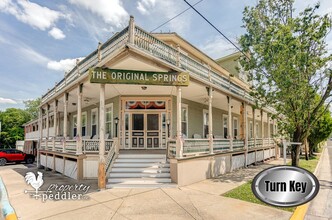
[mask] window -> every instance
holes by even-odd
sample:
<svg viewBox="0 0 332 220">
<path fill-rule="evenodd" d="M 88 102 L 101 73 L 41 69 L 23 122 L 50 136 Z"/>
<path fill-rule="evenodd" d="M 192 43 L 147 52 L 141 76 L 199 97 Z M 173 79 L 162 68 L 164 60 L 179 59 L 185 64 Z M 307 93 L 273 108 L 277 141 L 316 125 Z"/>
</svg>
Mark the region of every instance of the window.
<svg viewBox="0 0 332 220">
<path fill-rule="evenodd" d="M 98 119 L 98 109 L 96 108 L 94 109 L 92 109 L 91 112 L 91 135 L 92 137 L 96 135 L 97 135 L 97 131 Z"/>
<path fill-rule="evenodd" d="M 238 118 L 234 117 L 233 118 L 233 135 L 234 139 L 237 139 L 238 137 Z"/>
<path fill-rule="evenodd" d="M 208 136 L 209 132 L 209 123 L 208 125 L 209 119 L 208 121 L 209 117 L 208 110 L 203 110 L 203 138 L 206 138 Z"/>
<path fill-rule="evenodd" d="M 249 123 L 249 138 L 253 138 L 253 124 L 251 120 Z"/>
<path fill-rule="evenodd" d="M 113 128 L 112 130 L 113 126 L 113 105 L 112 103 L 105 106 L 105 132 L 106 136 L 108 133 L 108 138 L 111 139 L 113 135 Z"/>
<path fill-rule="evenodd" d="M 186 137 L 188 137 L 188 105 L 182 104 L 181 112 L 182 128 L 182 134 Z"/>
<path fill-rule="evenodd" d="M 259 126 L 258 122 L 256 122 L 256 126 L 255 135 L 257 139 L 259 136 L 259 132 L 260 134 L 259 130 Z"/>
<path fill-rule="evenodd" d="M 77 133 L 77 115 L 74 115 L 73 118 L 73 137 L 76 137 Z"/>
<path fill-rule="evenodd" d="M 88 113 L 84 112 L 82 114 L 82 127 L 81 134 L 82 138 L 84 136 L 86 136 L 87 131 L 86 133 L 87 119 L 87 114 Z"/>
<path fill-rule="evenodd" d="M 228 116 L 227 115 L 223 115 L 223 130 L 224 138 L 227 139 L 228 137 Z"/>
</svg>

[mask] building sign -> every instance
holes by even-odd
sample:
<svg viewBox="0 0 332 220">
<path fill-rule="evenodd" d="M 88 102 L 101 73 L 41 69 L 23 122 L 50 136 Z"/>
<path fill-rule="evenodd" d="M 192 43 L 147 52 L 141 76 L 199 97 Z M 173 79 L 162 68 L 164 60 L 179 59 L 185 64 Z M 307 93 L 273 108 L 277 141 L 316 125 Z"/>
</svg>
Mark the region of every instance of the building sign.
<svg viewBox="0 0 332 220">
<path fill-rule="evenodd" d="M 102 68 L 93 68 L 89 70 L 90 83 L 94 83 L 117 84 L 128 84 L 151 85 L 176 86 L 189 86 L 189 74 L 185 72 L 177 73 L 179 72 L 157 72 L 145 71 L 125 70 Z"/>
</svg>

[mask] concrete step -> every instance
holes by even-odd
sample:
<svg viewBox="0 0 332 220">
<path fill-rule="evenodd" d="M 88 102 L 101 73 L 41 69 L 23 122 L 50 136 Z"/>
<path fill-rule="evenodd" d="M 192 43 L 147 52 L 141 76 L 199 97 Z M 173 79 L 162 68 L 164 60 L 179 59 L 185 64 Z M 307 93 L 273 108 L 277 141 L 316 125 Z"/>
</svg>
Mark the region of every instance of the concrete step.
<svg viewBox="0 0 332 220">
<path fill-rule="evenodd" d="M 142 168 L 169 168 L 170 166 L 170 164 L 166 163 L 116 163 L 116 161 L 113 165 L 114 168 L 121 167 L 125 167 Z"/>
<path fill-rule="evenodd" d="M 115 163 L 154 163 L 152 162 L 157 163 L 161 163 L 166 162 L 166 160 L 162 158 L 117 158 L 115 161 Z"/>
<path fill-rule="evenodd" d="M 115 188 L 176 188 L 177 186 L 177 184 L 173 183 L 165 183 L 147 184 L 131 184 L 117 183 L 113 184 L 108 183 L 110 184 L 106 184 L 106 188 L 108 189 Z"/>
<path fill-rule="evenodd" d="M 170 172 L 170 168 L 145 168 L 125 167 L 115 167 L 113 166 L 111 170 L 111 173 L 136 173 L 134 172 L 143 173 L 165 173 Z"/>
<path fill-rule="evenodd" d="M 108 178 L 108 183 L 116 183 L 133 184 L 148 184 L 165 183 L 171 183 L 171 179 L 169 178 Z"/>
<path fill-rule="evenodd" d="M 152 178 L 170 178 L 170 173 L 115 173 L 111 172 L 109 176 L 112 178 L 145 178 L 143 177 Z"/>
<path fill-rule="evenodd" d="M 120 159 L 127 159 L 132 158 L 136 159 L 141 158 L 153 158 L 166 159 L 166 155 L 164 154 L 119 154 L 118 157 Z"/>
</svg>

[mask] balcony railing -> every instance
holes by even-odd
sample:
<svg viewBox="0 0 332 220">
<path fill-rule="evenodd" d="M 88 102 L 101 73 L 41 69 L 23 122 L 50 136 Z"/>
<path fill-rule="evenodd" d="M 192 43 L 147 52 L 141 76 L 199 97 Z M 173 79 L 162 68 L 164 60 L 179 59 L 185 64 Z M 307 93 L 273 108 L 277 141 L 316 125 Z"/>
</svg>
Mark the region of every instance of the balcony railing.
<svg viewBox="0 0 332 220">
<path fill-rule="evenodd" d="M 250 101 L 254 99 L 241 87 L 233 83 L 226 77 L 191 57 L 184 53 L 165 43 L 137 26 L 135 26 L 134 33 L 133 32 L 134 40 L 132 45 L 143 51 L 172 65 L 176 65 L 185 71 L 189 71 L 190 75 L 205 81 L 211 82 L 217 86 L 229 91 L 235 95 L 241 96 Z M 81 61 L 52 89 L 47 92 L 42 98 L 42 103 L 52 96 L 57 92 L 63 89 L 68 84 L 72 82 L 80 76 L 87 73 L 89 68 L 94 67 L 98 62 L 98 50 L 96 50 Z M 129 29 L 128 27 L 115 35 L 100 47 L 100 58 L 102 62 L 110 54 L 128 43 L 129 35 Z"/>
</svg>

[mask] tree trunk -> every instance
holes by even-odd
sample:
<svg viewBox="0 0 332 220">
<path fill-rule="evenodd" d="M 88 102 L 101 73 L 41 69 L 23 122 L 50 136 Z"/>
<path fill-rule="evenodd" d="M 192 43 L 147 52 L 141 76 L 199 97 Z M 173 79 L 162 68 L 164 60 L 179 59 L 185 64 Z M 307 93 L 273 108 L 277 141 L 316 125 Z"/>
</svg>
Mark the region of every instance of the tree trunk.
<svg viewBox="0 0 332 220">
<path fill-rule="evenodd" d="M 297 167 L 299 166 L 300 150 L 300 145 L 292 145 L 291 148 L 291 152 L 292 166 L 296 166 Z M 300 142 L 301 133 L 301 129 L 299 128 L 297 128 L 293 135 L 293 142 Z"/>
<path fill-rule="evenodd" d="M 309 143 L 307 139 L 307 137 L 304 142 L 305 156 L 305 158 L 308 162 L 309 158 L 309 154 L 308 151 L 309 147 Z"/>
</svg>

